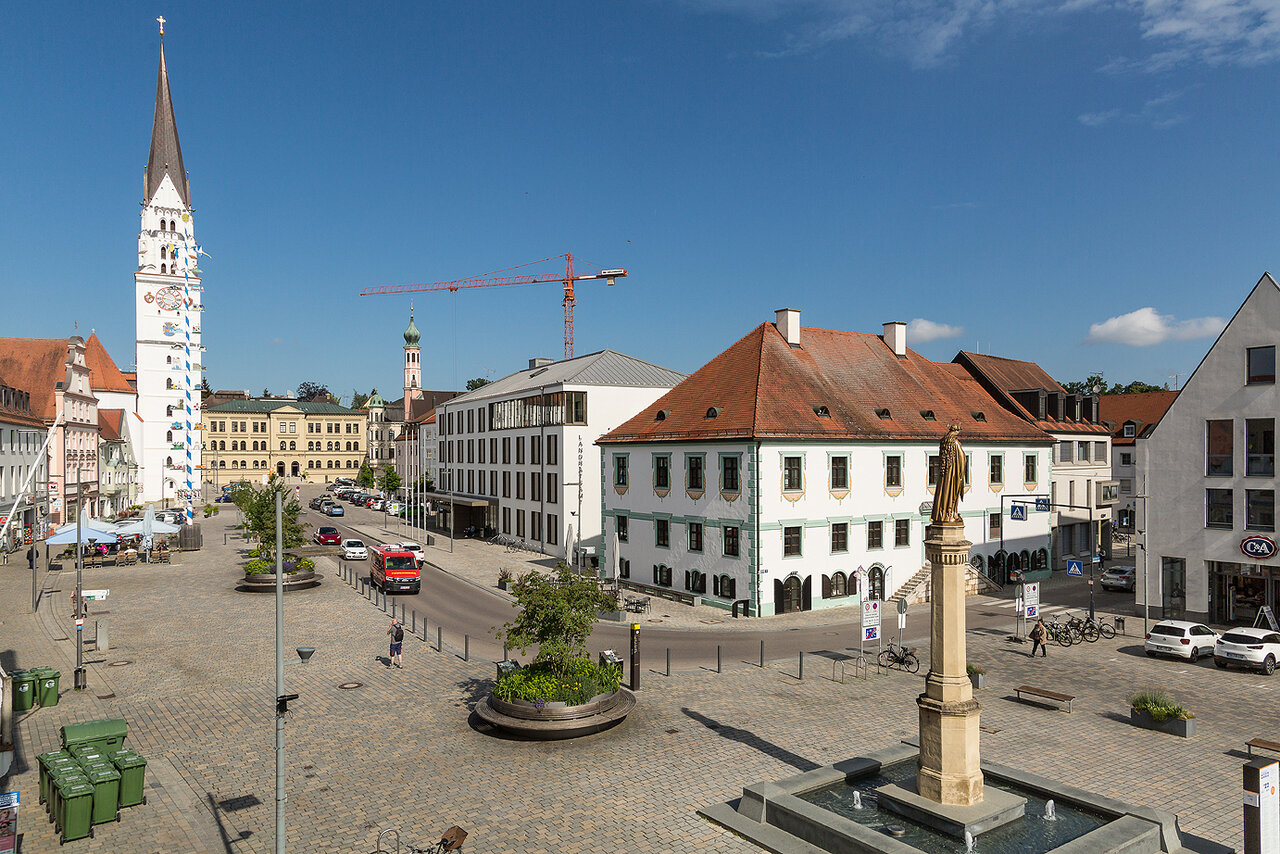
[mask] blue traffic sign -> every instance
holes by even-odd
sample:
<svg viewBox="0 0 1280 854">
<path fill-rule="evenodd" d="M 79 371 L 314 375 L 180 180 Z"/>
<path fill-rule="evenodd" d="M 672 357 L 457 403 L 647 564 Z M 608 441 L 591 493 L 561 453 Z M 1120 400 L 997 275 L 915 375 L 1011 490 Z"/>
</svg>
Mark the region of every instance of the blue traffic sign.
<svg viewBox="0 0 1280 854">
<path fill-rule="evenodd" d="M 1067 575 L 1074 577 L 1083 577 L 1083 562 L 1080 560 L 1067 560 Z"/>
<path fill-rule="evenodd" d="M 1035 498 L 1035 511 L 1050 511 L 1050 500 L 1047 498 Z"/>
<path fill-rule="evenodd" d="M 1025 521 L 1027 517 L 1027 510 L 1026 505 L 1020 504 L 1012 504 L 1010 510 L 1010 519 L 1014 521 Z"/>
</svg>

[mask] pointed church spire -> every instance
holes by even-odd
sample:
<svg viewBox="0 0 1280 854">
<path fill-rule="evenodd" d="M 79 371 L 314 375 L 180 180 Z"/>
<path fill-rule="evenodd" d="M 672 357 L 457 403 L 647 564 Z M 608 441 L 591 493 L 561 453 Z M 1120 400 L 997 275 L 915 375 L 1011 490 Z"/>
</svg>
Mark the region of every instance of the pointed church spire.
<svg viewBox="0 0 1280 854">
<path fill-rule="evenodd" d="M 160 23 L 160 57 L 151 143 L 146 173 L 145 202 L 151 202 L 165 175 L 169 175 L 184 205 L 190 207 L 189 185 L 183 164 L 167 73 L 163 44 L 163 19 L 158 19 Z"/>
</svg>

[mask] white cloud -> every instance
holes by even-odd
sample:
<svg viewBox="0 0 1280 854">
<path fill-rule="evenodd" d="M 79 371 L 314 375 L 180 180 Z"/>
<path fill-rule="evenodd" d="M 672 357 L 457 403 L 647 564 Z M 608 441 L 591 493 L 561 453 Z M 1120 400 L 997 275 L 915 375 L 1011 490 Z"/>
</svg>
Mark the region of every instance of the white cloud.
<svg viewBox="0 0 1280 854">
<path fill-rule="evenodd" d="M 1002 18 L 1055 14 L 1085 15 L 1128 11 L 1138 32 L 1151 46 L 1151 53 L 1145 57 L 1117 59 L 1107 65 L 1109 70 L 1136 69 L 1156 71 L 1191 62 L 1253 66 L 1280 60 L 1280 7 L 1275 0 L 682 0 L 687 7 L 710 13 L 733 15 L 767 23 L 783 37 L 779 47 L 758 53 L 763 58 L 781 58 L 814 52 L 830 44 L 862 37 L 879 49 L 902 56 L 918 67 L 943 65 L 966 39 Z"/>
<path fill-rule="evenodd" d="M 1226 320 L 1216 317 L 1206 317 L 1180 321 L 1170 315 L 1161 315 L 1152 307 L 1145 307 L 1090 326 L 1088 343 L 1116 343 L 1139 347 L 1150 346 L 1170 340 L 1188 340 L 1215 337 L 1226 327 Z"/>
<path fill-rule="evenodd" d="M 1097 127 L 1116 121 L 1131 123 L 1146 124 L 1158 130 L 1168 129 L 1187 120 L 1188 116 L 1173 109 L 1177 101 L 1185 94 L 1185 90 L 1173 90 L 1145 101 L 1140 109 L 1132 111 L 1126 111 L 1116 108 L 1098 112 L 1083 114 L 1077 117 L 1081 123 L 1090 127 Z"/>
<path fill-rule="evenodd" d="M 964 333 L 963 327 L 934 322 L 923 318 L 916 318 L 907 323 L 908 341 L 911 345 L 915 345 L 941 339 L 958 337 Z"/>
</svg>

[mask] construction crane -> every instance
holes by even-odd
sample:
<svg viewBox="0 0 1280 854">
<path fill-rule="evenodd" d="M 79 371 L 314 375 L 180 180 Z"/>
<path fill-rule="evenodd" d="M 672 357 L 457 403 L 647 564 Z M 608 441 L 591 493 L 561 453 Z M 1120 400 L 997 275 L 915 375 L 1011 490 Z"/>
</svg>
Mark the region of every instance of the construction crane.
<svg viewBox="0 0 1280 854">
<path fill-rule="evenodd" d="M 566 360 L 574 357 L 574 310 L 576 302 L 574 284 L 579 281 L 605 279 L 608 286 L 614 286 L 616 278 L 627 277 L 628 271 L 622 268 L 603 270 L 595 274 L 575 275 L 573 254 L 567 253 L 562 256 L 554 256 L 520 266 L 525 267 L 561 258 L 566 262 L 563 276 L 550 273 L 493 278 L 487 277 L 473 277 L 451 281 L 366 288 L 360 292 L 361 296 L 396 294 L 437 291 L 448 291 L 455 292 L 462 289 L 556 282 L 561 282 L 563 287 L 564 333 L 564 355 Z"/>
</svg>

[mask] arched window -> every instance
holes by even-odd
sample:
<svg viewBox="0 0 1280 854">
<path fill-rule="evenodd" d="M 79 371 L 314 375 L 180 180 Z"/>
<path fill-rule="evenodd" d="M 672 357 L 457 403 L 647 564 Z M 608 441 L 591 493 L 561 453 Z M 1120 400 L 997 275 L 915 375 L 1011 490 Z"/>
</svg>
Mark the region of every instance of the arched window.
<svg viewBox="0 0 1280 854">
<path fill-rule="evenodd" d="M 177 230 L 176 226 L 176 222 L 173 220 L 169 220 L 169 231 L 175 231 Z"/>
<path fill-rule="evenodd" d="M 173 460 L 172 456 L 170 456 L 166 458 L 166 465 L 170 467 L 174 466 L 173 465 Z"/>
<path fill-rule="evenodd" d="M 172 363 L 172 356 L 170 355 L 166 357 L 166 363 L 171 365 Z"/>
<path fill-rule="evenodd" d="M 281 440 L 280 445 L 280 451 L 285 451 L 286 449 L 286 442 Z"/>
<path fill-rule="evenodd" d="M 167 274 L 167 265 L 162 263 L 160 270 L 161 274 Z"/>
<path fill-rule="evenodd" d="M 877 565 L 872 567 L 868 574 L 868 597 L 875 600 L 884 601 L 885 585 L 885 572 L 883 567 Z"/>
<path fill-rule="evenodd" d="M 307 468 L 310 469 L 314 468 L 313 461 L 308 459 L 307 464 Z"/>
<path fill-rule="evenodd" d="M 333 461 L 332 460 L 328 460 L 327 462 L 326 460 L 326 468 L 331 468 L 334 466 L 332 465 Z"/>
<path fill-rule="evenodd" d="M 172 444 L 173 440 L 173 434 L 172 430 L 167 431 L 167 436 L 166 441 Z"/>
<path fill-rule="evenodd" d="M 162 259 L 167 259 L 167 249 L 163 244 L 160 248 L 160 256 Z"/>
<path fill-rule="evenodd" d="M 221 468 L 226 468 L 226 460 L 220 460 L 218 463 L 218 467 Z"/>
<path fill-rule="evenodd" d="M 218 450 L 222 451 L 226 451 L 226 444 L 225 440 L 220 440 L 218 443 Z"/>
<path fill-rule="evenodd" d="M 353 441 L 353 446 L 352 450 L 356 451 L 360 450 L 358 441 L 354 442 Z"/>
<path fill-rule="evenodd" d="M 290 441 L 289 444 L 289 450 L 291 451 L 296 450 L 296 442 L 294 441 Z"/>
<path fill-rule="evenodd" d="M 836 571 L 831 578 L 831 589 L 833 597 L 842 597 L 848 595 L 847 586 L 847 576 L 842 572 Z"/>
</svg>

